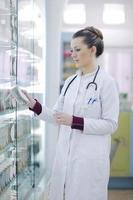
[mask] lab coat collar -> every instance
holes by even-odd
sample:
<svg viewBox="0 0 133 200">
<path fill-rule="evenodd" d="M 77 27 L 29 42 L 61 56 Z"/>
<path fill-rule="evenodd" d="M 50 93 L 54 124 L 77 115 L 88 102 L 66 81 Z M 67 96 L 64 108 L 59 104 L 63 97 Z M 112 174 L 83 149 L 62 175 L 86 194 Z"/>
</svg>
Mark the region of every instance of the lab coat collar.
<svg viewBox="0 0 133 200">
<path fill-rule="evenodd" d="M 96 72 L 98 68 L 98 65 L 95 70 L 93 72 L 89 73 L 83 75 L 84 74 L 80 71 L 82 70 L 78 70 L 76 74 L 81 77 L 82 76 L 83 78 L 87 78 L 91 76 L 95 76 L 94 75 Z"/>
</svg>

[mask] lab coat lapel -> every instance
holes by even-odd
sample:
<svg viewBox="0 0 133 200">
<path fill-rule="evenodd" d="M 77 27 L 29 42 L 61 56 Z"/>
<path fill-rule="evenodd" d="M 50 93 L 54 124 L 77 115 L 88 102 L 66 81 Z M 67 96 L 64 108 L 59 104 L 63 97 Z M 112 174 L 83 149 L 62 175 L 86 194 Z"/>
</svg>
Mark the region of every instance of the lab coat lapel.
<svg viewBox="0 0 133 200">
<path fill-rule="evenodd" d="M 73 100 L 72 98 L 73 101 L 72 102 L 73 107 L 74 106 L 78 93 L 80 84 L 81 76 L 79 75 L 78 74 L 76 80 L 75 78 L 75 82 L 72 93 Z"/>
<path fill-rule="evenodd" d="M 69 115 L 70 113 L 73 114 L 74 105 L 77 97 L 80 83 L 80 75 L 77 75 L 76 79 L 73 81 L 67 91 L 65 96 L 64 109 L 65 112 L 69 112 Z"/>
</svg>

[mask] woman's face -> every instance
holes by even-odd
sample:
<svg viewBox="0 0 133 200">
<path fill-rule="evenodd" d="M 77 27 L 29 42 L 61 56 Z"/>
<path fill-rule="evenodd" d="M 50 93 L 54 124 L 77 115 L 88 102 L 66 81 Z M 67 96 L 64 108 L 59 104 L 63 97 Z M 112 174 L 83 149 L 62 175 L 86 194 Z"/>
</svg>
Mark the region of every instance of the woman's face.
<svg viewBox="0 0 133 200">
<path fill-rule="evenodd" d="M 79 37 L 72 39 L 71 44 L 71 56 L 73 60 L 76 64 L 78 68 L 85 68 L 89 67 L 92 62 L 92 55 L 96 54 L 95 53 L 93 49 L 93 46 L 92 48 L 88 48 L 88 46 L 84 43 L 83 39 L 85 38 L 82 37 Z"/>
</svg>

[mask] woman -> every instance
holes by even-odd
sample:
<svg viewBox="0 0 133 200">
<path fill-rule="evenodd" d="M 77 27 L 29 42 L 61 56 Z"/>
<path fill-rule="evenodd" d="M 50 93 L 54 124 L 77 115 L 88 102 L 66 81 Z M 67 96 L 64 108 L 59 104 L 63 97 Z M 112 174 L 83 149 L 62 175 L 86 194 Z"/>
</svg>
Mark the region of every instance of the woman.
<svg viewBox="0 0 133 200">
<path fill-rule="evenodd" d="M 109 178 L 110 164 L 109 158 L 111 142 L 111 134 L 116 132 L 119 112 L 119 97 L 115 82 L 101 67 L 97 65 L 97 59 L 103 52 L 104 48 L 103 37 L 101 31 L 93 27 L 87 27 L 81 30 L 80 30 L 73 35 L 71 43 L 71 55 L 79 70 L 76 75 L 72 76 L 66 80 L 60 96 L 56 104 L 52 110 L 40 104 L 37 100 L 35 100 L 24 91 L 30 102 L 29 105 L 30 109 L 36 113 L 40 119 L 55 123 L 60 125 L 60 131 L 57 146 L 50 187 L 49 198 L 51 200 L 107 200 L 107 190 Z"/>
</svg>

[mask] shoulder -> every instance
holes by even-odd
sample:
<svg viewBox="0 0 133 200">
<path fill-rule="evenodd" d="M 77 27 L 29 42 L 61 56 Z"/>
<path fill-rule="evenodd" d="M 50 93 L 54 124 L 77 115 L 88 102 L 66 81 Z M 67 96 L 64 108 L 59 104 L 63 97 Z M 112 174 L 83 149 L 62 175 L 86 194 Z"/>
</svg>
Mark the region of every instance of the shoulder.
<svg viewBox="0 0 133 200">
<path fill-rule="evenodd" d="M 108 73 L 103 69 L 100 70 L 100 75 L 99 80 L 100 78 L 101 86 L 102 88 L 106 88 L 109 89 L 113 87 L 114 88 L 115 87 L 119 92 L 118 85 L 118 84 L 116 80 Z"/>
<path fill-rule="evenodd" d="M 111 83 L 110 84 L 114 82 L 115 83 L 116 82 L 114 78 L 108 73 L 103 69 L 101 69 L 100 72 L 100 78 L 103 84 L 109 83 L 107 84 Z"/>
<path fill-rule="evenodd" d="M 61 93 L 65 92 L 66 88 L 70 86 L 68 85 L 72 83 L 71 82 L 77 77 L 77 74 L 75 74 L 71 76 L 66 79 L 61 89 Z"/>
<path fill-rule="evenodd" d="M 66 79 L 64 85 L 68 84 L 73 80 L 75 80 L 73 79 L 77 77 L 77 74 L 75 74 L 71 76 Z"/>
</svg>

